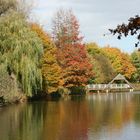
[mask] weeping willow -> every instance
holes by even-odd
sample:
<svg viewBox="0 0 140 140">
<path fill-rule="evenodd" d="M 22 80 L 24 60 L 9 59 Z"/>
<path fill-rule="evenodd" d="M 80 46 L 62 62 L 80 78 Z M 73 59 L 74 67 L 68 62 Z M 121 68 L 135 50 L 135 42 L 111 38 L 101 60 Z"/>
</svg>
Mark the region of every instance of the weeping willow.
<svg viewBox="0 0 140 140">
<path fill-rule="evenodd" d="M 10 10 L 10 12 L 5 15 L 0 17 L 0 66 L 1 64 L 5 65 L 7 71 L 10 75 L 13 74 L 15 75 L 20 87 L 27 96 L 32 96 L 37 93 L 37 91 L 41 89 L 42 81 L 42 76 L 40 67 L 40 59 L 42 55 L 43 51 L 42 43 L 40 39 L 38 38 L 37 34 L 32 31 L 23 15 L 14 10 Z"/>
<path fill-rule="evenodd" d="M 15 10 L 17 10 L 18 6 L 19 8 L 18 4 L 19 6 L 18 0 L 0 0 L 0 15 L 3 15 L 7 13 L 10 9 Z"/>
<path fill-rule="evenodd" d="M 6 68 L 5 65 L 1 64 L 0 67 L 0 98 L 2 98 L 4 102 L 13 102 L 17 101 L 21 98 L 22 94 L 19 95 L 18 92 L 17 83 L 15 79 L 10 76 L 9 75 L 7 71 L 6 72 Z"/>
</svg>

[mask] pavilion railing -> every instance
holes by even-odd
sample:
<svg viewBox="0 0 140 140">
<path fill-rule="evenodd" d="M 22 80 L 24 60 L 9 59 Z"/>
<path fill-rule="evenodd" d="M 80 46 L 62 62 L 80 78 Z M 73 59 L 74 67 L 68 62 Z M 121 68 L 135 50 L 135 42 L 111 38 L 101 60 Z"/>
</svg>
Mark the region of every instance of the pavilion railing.
<svg viewBox="0 0 140 140">
<path fill-rule="evenodd" d="M 130 85 L 126 84 L 89 84 L 88 86 L 87 84 L 87 89 L 92 90 L 99 90 L 112 89 L 130 89 L 131 88 Z"/>
</svg>

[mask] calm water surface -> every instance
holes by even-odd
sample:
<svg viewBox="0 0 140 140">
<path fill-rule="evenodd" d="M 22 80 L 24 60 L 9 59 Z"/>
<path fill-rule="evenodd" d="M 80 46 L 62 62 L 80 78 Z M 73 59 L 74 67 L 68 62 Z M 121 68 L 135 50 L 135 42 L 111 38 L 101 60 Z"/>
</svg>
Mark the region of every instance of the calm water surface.
<svg viewBox="0 0 140 140">
<path fill-rule="evenodd" d="M 129 93 L 120 93 L 116 94 L 92 95 L 85 97 L 72 97 L 71 99 L 55 101 L 41 102 L 37 102 L 15 105 L 10 106 L 8 107 L 0 108 L 0 140 L 139 140 L 140 138 L 140 93 L 135 94 Z"/>
</svg>

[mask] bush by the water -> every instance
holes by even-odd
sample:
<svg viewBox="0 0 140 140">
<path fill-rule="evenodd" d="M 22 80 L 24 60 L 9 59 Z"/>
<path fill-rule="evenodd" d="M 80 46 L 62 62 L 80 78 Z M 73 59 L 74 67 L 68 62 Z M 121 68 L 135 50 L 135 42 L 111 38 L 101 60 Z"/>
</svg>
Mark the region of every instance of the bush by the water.
<svg viewBox="0 0 140 140">
<path fill-rule="evenodd" d="M 13 78 L 15 77 L 9 76 L 9 75 L 5 69 L 4 67 L 0 66 L 0 102 L 1 104 L 4 103 L 16 102 L 17 101 L 21 98 L 21 96 L 18 92 L 18 88 L 17 86 L 16 79 Z"/>
<path fill-rule="evenodd" d="M 81 95 L 86 94 L 86 92 L 85 87 L 81 86 L 74 86 L 69 89 L 70 90 L 70 94 L 73 95 Z"/>
</svg>

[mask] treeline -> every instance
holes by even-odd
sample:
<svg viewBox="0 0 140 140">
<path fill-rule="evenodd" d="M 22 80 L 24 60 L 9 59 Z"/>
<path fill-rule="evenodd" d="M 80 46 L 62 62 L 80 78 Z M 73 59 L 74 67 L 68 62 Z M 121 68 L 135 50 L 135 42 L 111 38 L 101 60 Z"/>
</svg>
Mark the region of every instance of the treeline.
<svg viewBox="0 0 140 140">
<path fill-rule="evenodd" d="M 27 8 L 23 7 L 20 1 L 14 0 L 1 0 L 0 3 L 0 100 L 6 102 L 17 101 L 26 99 L 27 97 L 42 96 L 49 94 L 53 95 L 57 94 L 62 95 L 70 93 L 72 94 L 85 93 L 85 86 L 90 83 L 108 83 L 116 74 L 120 73 L 124 75 L 133 82 L 140 82 L 140 52 L 135 52 L 130 55 L 123 53 L 119 49 L 108 46 L 103 48 L 94 43 L 83 43 L 83 38 L 80 33 L 79 28 L 79 24 L 77 19 L 71 10 L 59 10 L 55 16 L 53 22 L 53 30 L 52 34 L 47 33 L 38 23 L 34 23 L 28 19 Z"/>
</svg>

